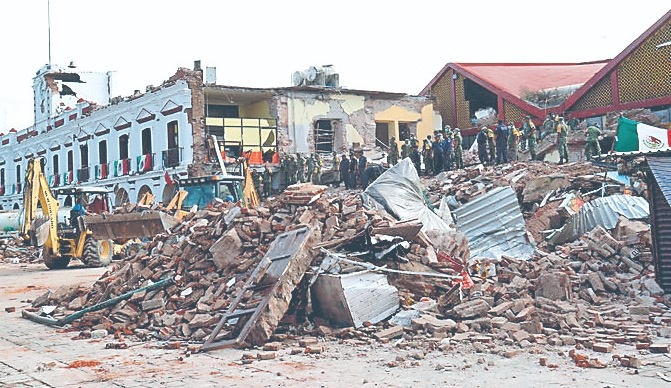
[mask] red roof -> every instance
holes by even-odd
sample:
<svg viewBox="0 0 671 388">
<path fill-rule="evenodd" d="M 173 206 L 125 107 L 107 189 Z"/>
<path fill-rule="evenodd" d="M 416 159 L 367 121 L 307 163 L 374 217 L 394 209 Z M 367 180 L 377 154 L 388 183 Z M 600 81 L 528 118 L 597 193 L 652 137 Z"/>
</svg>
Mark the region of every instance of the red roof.
<svg viewBox="0 0 671 388">
<path fill-rule="evenodd" d="M 572 64 L 529 64 L 525 63 L 513 64 L 482 64 L 454 63 L 454 68 L 481 80 L 499 90 L 504 91 L 516 97 L 521 98 L 525 91 L 535 92 L 542 90 L 575 85 L 583 85 L 608 63 L 608 60 L 596 62 Z"/>
</svg>

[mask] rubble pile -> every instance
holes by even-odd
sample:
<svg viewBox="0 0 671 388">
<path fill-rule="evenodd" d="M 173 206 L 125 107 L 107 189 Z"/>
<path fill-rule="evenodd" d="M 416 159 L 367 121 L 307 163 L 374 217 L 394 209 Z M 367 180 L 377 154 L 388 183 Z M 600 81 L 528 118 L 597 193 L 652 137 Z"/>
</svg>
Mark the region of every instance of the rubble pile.
<svg viewBox="0 0 671 388">
<path fill-rule="evenodd" d="M 593 176 L 601 171 L 589 163 L 584 162 L 561 165 L 542 163 L 515 162 L 504 166 L 482 166 L 468 167 L 462 170 L 446 172 L 425 181 L 430 200 L 436 207 L 440 202 L 440 197 L 445 196 L 452 197 L 457 201 L 452 203 L 456 207 L 496 187 L 510 186 L 515 190 L 522 205 L 528 210 L 532 210 L 528 205 L 541 202 L 544 198 L 577 191 L 589 192 L 600 188 L 604 179 L 598 180 Z M 617 191 L 613 188 L 609 188 L 613 192 Z"/>
<path fill-rule="evenodd" d="M 39 250 L 34 248 L 31 246 L 24 246 L 21 239 L 15 235 L 10 235 L 5 238 L 0 238 L 0 263 L 15 264 L 37 263 L 41 262 L 40 254 Z"/>
<path fill-rule="evenodd" d="M 599 226 L 572 243 L 557 247 L 555 252 L 540 252 L 527 262 L 510 257 L 471 264 L 473 285 L 462 284 L 463 299 L 456 298 L 452 289 L 437 299 L 425 298 L 421 301 L 406 298 L 401 312 L 386 322 L 356 330 L 351 328 L 333 332 L 333 337 L 355 339 L 361 343 L 394 341 L 395 347 L 412 352 L 412 357 L 420 360 L 431 351 L 472 351 L 493 353 L 512 358 L 521 351 L 546 352 L 548 346 L 574 346 L 569 356 L 581 367 L 606 367 L 611 357 L 604 358 L 605 362 L 576 352 L 587 348 L 598 353 L 612 353 L 615 365 L 638 368 L 642 362 L 634 355 L 618 355 L 618 345 L 626 344 L 644 352 L 668 353 L 671 349 L 671 317 L 662 290 L 654 281 L 651 257 L 646 251 L 650 246 L 650 231 L 646 224 L 621 217 L 615 229 L 611 233 Z M 400 362 L 392 362 L 390 366 L 399 366 Z"/>
<path fill-rule="evenodd" d="M 209 209 L 192 213 L 176 228 L 168 234 L 158 236 L 140 252 L 124 261 L 113 265 L 91 288 L 64 286 L 54 291 L 49 291 L 33 302 L 34 311 L 43 306 L 58 305 L 53 317 L 62 317 L 163 279 L 174 278 L 174 284 L 164 289 L 136 293 L 129 299 L 100 311 L 88 313 L 80 320 L 73 322 L 73 328 L 83 330 L 131 331 L 143 338 L 201 341 L 209 335 L 218 321 L 218 314 L 229 305 L 278 234 L 302 225 L 312 226 L 323 237 L 320 246 L 335 249 L 340 246 L 363 244 L 367 232 L 392 226 L 393 220 L 382 212 L 363 209 L 360 195 L 336 193 L 320 196 L 308 195 L 313 204 L 309 207 L 292 204 L 299 202 L 299 197 L 293 192 L 291 201 L 277 200 L 270 209 L 262 206 L 252 209 L 241 209 L 231 204 L 219 204 Z M 407 255 L 420 261 L 426 254 L 426 249 L 414 242 L 408 245 Z M 399 250 L 390 250 L 385 257 L 395 255 Z"/>
<path fill-rule="evenodd" d="M 603 189 L 604 179 L 592 164 L 576 163 L 559 166 L 542 163 L 514 163 L 506 166 L 476 167 L 442 174 L 427 181 L 426 198 L 436 208 L 447 205 L 452 211 L 507 185 L 523 227 L 537 248 L 528 261 L 505 252 L 494 258 L 473 257 L 467 236 L 458 229 L 426 230 L 419 220 L 397 220 L 381 209 L 365 207 L 361 193 L 308 184 L 295 186 L 253 210 L 222 203 L 189 215 L 169 234 L 159 235 L 138 254 L 111 267 L 91 288 L 62 287 L 33 301 L 34 311 L 49 305 L 58 306 L 52 314 L 60 318 L 169 277 L 174 283 L 160 289 L 138 292 L 118 303 L 85 315 L 71 324 L 85 338 L 91 330 L 131 333 L 142 339 L 202 343 L 215 329 L 223 313 L 249 291 L 248 285 L 275 242 L 287 232 L 308 226 L 315 236 L 309 247 L 315 258 L 304 274 L 298 274 L 289 310 L 273 318 L 274 341 L 292 338 L 287 333 L 312 337 L 334 337 L 357 345 L 395 340 L 396 347 L 416 351 L 420 359 L 426 352 L 466 349 L 512 357 L 519 351 L 545 351 L 546 346 L 575 346 L 571 357 L 579 366 L 602 367 L 606 364 L 576 352 L 586 348 L 603 353 L 615 352 L 621 343 L 656 352 L 670 352 L 670 319 L 662 289 L 655 283 L 649 225 L 620 216 L 614 229 L 598 226 L 576 239 L 555 246 L 545 241 L 547 229 L 557 228 L 583 204 L 599 196 L 620 192 L 623 186 L 612 182 Z M 636 356 L 617 357 L 622 366 L 637 365 Z M 447 209 L 437 209 L 444 221 L 451 217 Z M 321 349 L 316 342 L 305 340 L 307 348 Z M 243 301 L 240 311 L 253 307 Z"/>
</svg>

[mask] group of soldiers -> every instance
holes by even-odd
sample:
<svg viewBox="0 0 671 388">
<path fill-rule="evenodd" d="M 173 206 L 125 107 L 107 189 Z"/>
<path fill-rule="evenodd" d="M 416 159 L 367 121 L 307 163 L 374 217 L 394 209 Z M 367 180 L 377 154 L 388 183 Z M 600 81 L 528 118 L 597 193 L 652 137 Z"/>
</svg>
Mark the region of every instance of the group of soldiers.
<svg viewBox="0 0 671 388">
<path fill-rule="evenodd" d="M 496 164 L 507 163 L 518 159 L 518 149 L 520 145 L 520 141 L 523 137 L 524 130 L 531 132 L 536 129 L 530 121 L 524 120 L 521 129 L 516 128 L 512 120 L 505 124 L 499 119 L 496 128 L 492 129 L 486 126 L 482 127 L 476 136 L 476 141 L 478 149 L 478 157 L 481 163 L 486 164 Z M 529 147 L 532 150 L 535 158 L 535 142 L 531 140 Z M 523 147 L 527 146 L 523 142 Z"/>
<path fill-rule="evenodd" d="M 365 190 L 369 184 L 382 174 L 383 168 L 380 164 L 369 163 L 362 150 L 350 150 L 350 154 L 343 154 L 342 159 L 337 162 L 337 167 L 333 168 L 339 170 L 338 180 L 333 185 L 338 186 L 343 182 L 346 189 L 355 189 L 360 188 Z M 336 164 L 334 161 L 334 167 Z"/>
<path fill-rule="evenodd" d="M 476 136 L 479 161 L 489 165 L 505 163 L 518 160 L 518 149 L 529 150 L 530 160 L 537 160 L 536 145 L 550 134 L 556 132 L 560 159 L 559 164 L 568 163 L 568 135 L 570 129 L 576 130 L 581 127 L 577 119 L 572 119 L 565 123 L 564 118 L 555 114 L 548 114 L 541 128 L 536 127 L 529 116 L 524 116 L 521 127 L 517 128 L 511 120 L 506 125 L 500 119 L 494 129 L 483 126 Z M 437 131 L 423 139 L 421 147 L 415 135 L 411 134 L 400 148 L 400 152 L 394 136 L 390 139 L 387 163 L 390 167 L 398 163 L 399 159 L 410 158 L 418 174 L 435 175 L 441 172 L 464 168 L 462 143 L 463 139 L 459 128 L 452 128 L 447 124 L 442 131 Z M 349 155 L 345 153 L 341 156 L 333 151 L 331 168 L 333 176 L 329 182 L 338 187 L 342 182 L 347 189 L 365 188 L 384 171 L 383 167 L 376 164 L 369 164 L 366 157 L 361 150 L 350 150 Z M 323 164 L 321 156 L 316 152 L 305 156 L 301 153 L 291 154 L 282 154 L 281 167 L 285 180 L 285 186 L 297 183 L 311 182 L 315 184 L 322 184 L 322 170 Z M 599 142 L 603 134 L 596 123 L 585 128 L 586 141 L 585 156 L 588 159 L 601 153 Z M 257 191 L 264 197 L 272 195 L 273 174 L 267 164 L 262 173 L 256 172 L 252 174 Z M 422 171 L 422 161 L 425 167 Z"/>
<path fill-rule="evenodd" d="M 323 163 L 320 155 L 315 152 L 306 157 L 302 153 L 290 154 L 284 154 L 281 160 L 281 166 L 285 179 L 285 183 L 287 186 L 293 184 L 311 182 L 315 184 L 320 184 L 321 180 L 322 168 Z"/>
<path fill-rule="evenodd" d="M 442 131 L 434 131 L 434 135 L 427 135 L 426 139 L 423 139 L 421 148 L 420 150 L 418 138 L 412 133 L 400 148 L 400 158 L 410 158 L 418 173 L 422 173 L 421 165 L 423 160 L 424 166 L 424 175 L 436 175 L 443 171 L 448 171 L 454 168 L 458 169 L 464 167 L 463 162 L 463 150 L 462 146 L 463 140 L 459 128 L 453 129 L 447 124 Z M 395 137 L 391 137 L 389 147 L 389 153 L 387 157 L 388 164 L 392 166 L 398 163 L 399 156 L 398 147 Z"/>
<path fill-rule="evenodd" d="M 478 149 L 478 156 L 481 163 L 486 164 L 498 164 L 518 160 L 518 148 L 529 151 L 530 160 L 537 160 L 537 144 L 552 133 L 557 133 L 556 142 L 560 158 L 559 164 L 569 163 L 568 148 L 568 134 L 571 129 L 578 130 L 580 126 L 579 120 L 572 118 L 567 124 L 562 116 L 550 113 L 540 128 L 536 127 L 528 115 L 523 118 L 521 127 L 517 129 L 512 121 L 505 125 L 502 120 L 498 120 L 497 127 L 493 129 L 483 126 L 476 137 Z M 602 133 L 597 124 L 591 124 L 585 130 L 586 139 L 585 154 L 587 159 L 601 152 L 599 143 Z"/>
</svg>

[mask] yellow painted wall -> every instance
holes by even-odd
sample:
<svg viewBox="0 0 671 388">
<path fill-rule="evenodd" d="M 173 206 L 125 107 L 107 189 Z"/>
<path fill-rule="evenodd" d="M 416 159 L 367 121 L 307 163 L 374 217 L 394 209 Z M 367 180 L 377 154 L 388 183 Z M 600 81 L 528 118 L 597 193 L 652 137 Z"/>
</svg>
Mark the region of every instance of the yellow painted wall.
<svg viewBox="0 0 671 388">
<path fill-rule="evenodd" d="M 271 118 L 270 114 L 270 110 L 269 101 L 260 101 L 255 103 L 238 107 L 239 111 L 240 117 L 253 118 Z"/>
<path fill-rule="evenodd" d="M 399 137 L 399 122 L 417 122 L 417 139 L 424 139 L 428 135 L 432 135 L 434 130 L 435 125 L 434 121 L 433 104 L 428 104 L 422 108 L 421 113 L 416 112 L 397 106 L 393 106 L 385 110 L 375 114 L 375 122 L 387 122 L 389 125 L 389 137 L 394 136 L 397 140 L 397 146 L 399 146 L 403 143 L 398 141 Z"/>
<path fill-rule="evenodd" d="M 418 122 L 417 129 L 417 139 L 425 139 L 429 135 L 433 135 L 434 130 L 437 129 L 434 120 L 433 104 L 428 104 L 421 109 L 421 115 L 422 121 Z"/>
</svg>

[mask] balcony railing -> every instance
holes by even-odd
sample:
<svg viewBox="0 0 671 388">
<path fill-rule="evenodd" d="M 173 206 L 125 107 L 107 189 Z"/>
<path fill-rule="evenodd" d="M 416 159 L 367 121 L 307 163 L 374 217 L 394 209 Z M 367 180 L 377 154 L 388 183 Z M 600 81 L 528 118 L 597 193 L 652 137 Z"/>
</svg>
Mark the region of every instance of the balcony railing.
<svg viewBox="0 0 671 388">
<path fill-rule="evenodd" d="M 163 168 L 167 168 L 179 166 L 182 160 L 182 147 L 177 147 L 175 148 L 170 148 L 162 151 L 162 156 Z"/>
<path fill-rule="evenodd" d="M 88 182 L 90 178 L 90 171 L 89 167 L 84 167 L 77 170 L 77 180 L 80 182 Z"/>
</svg>

